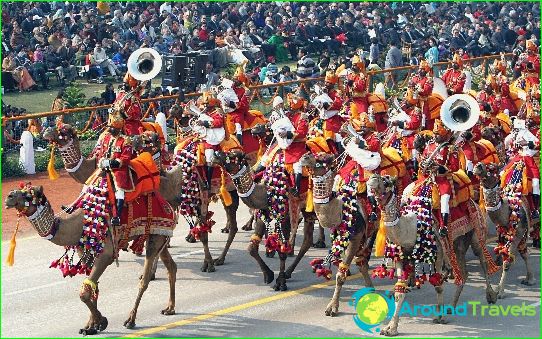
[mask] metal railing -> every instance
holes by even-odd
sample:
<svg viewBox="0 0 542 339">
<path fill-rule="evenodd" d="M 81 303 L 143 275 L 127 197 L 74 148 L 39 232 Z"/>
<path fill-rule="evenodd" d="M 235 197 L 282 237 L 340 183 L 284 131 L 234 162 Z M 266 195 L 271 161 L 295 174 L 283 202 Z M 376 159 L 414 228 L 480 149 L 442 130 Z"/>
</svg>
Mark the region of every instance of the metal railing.
<svg viewBox="0 0 542 339">
<path fill-rule="evenodd" d="M 12 130 L 12 140 L 4 138 L 4 151 L 10 150 L 16 144 L 12 141 L 17 139 L 24 128 L 23 120 L 38 119 L 46 126 L 54 123 L 55 117 L 63 116 L 63 121 L 74 125 L 80 134 L 91 133 L 96 120 L 106 122 L 108 110 L 113 105 L 103 105 L 99 106 L 81 107 L 55 111 L 33 113 L 12 117 L 2 117 L 2 128 Z M 283 96 L 288 92 L 299 86 L 305 87 L 306 92 L 310 92 L 310 87 L 312 83 L 324 80 L 324 76 L 278 83 L 249 85 L 250 95 L 249 99 L 252 108 L 259 109 L 263 111 L 269 110 L 275 96 L 279 95 Z M 387 91 L 399 90 L 407 86 L 411 73 L 416 70 L 418 66 L 403 66 L 389 69 L 371 70 L 367 72 L 370 90 L 373 91 L 376 83 L 383 82 Z M 165 112 L 180 98 L 177 94 L 152 98 L 141 99 L 145 120 L 160 111 Z M 490 62 L 494 59 L 502 57 L 500 54 L 481 57 L 464 60 L 465 66 L 473 75 L 473 83 L 480 78 L 485 78 L 488 74 Z M 435 63 L 434 69 L 444 70 L 450 61 Z M 184 95 L 187 100 L 197 98 L 202 93 L 188 93 Z M 173 127 L 173 123 L 168 115 L 168 124 Z M 504 54 L 509 61 L 513 54 Z M 98 135 L 87 135 L 92 139 Z"/>
</svg>

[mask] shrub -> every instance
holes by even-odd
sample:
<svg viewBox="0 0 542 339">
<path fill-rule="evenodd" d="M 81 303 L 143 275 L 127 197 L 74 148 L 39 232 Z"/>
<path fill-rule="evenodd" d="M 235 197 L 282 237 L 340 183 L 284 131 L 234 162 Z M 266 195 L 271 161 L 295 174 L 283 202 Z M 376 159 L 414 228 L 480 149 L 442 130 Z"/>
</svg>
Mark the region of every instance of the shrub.
<svg viewBox="0 0 542 339">
<path fill-rule="evenodd" d="M 3 178 L 20 177 L 26 175 L 24 168 L 19 161 L 18 155 L 10 156 L 4 156 L 4 152 L 2 152 L 2 169 L 1 173 Z"/>
</svg>

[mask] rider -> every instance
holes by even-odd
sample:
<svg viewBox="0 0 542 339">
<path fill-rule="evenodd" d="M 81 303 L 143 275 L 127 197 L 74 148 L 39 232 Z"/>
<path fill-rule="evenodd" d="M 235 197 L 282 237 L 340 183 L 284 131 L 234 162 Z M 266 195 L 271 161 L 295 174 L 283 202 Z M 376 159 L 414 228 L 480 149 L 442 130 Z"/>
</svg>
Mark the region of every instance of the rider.
<svg viewBox="0 0 542 339">
<path fill-rule="evenodd" d="M 526 40 L 526 53 L 522 53 L 519 58 L 520 62 L 516 66 L 516 70 L 521 71 L 522 75 L 519 87 L 528 92 L 531 87 L 538 87 L 540 82 L 540 61 L 539 48 L 532 40 Z"/>
<path fill-rule="evenodd" d="M 366 74 L 365 63 L 357 55 L 352 58 L 352 72 L 347 77 L 346 91 L 349 98 L 351 98 L 357 109 L 353 113 L 352 119 L 359 119 L 359 113 L 367 112 L 369 107 L 368 96 L 368 84 L 369 86 L 368 78 Z"/>
<path fill-rule="evenodd" d="M 283 131 L 279 132 L 279 137 L 288 139 L 292 141 L 290 145 L 284 150 L 285 158 L 285 165 L 292 166 L 294 177 L 294 187 L 292 190 L 292 194 L 296 197 L 300 195 L 302 175 L 302 166 L 300 160 L 301 158 L 307 151 L 305 143 L 308 131 L 308 123 L 305 111 L 307 103 L 301 96 L 300 93 L 290 93 L 288 98 L 290 110 L 286 113 L 292 124 L 294 129 L 293 131 Z"/>
<path fill-rule="evenodd" d="M 432 75 L 432 69 L 428 61 L 422 60 L 419 65 L 419 69 L 416 75 L 413 76 L 409 82 L 408 87 L 407 94 L 402 104 L 402 109 L 408 112 L 414 106 L 418 107 L 422 113 L 422 119 L 421 123 L 422 129 L 432 130 L 434 122 L 430 118 L 429 104 L 427 102 L 428 98 L 432 93 L 434 85 Z"/>
<path fill-rule="evenodd" d="M 439 222 L 440 226 L 439 232 L 441 236 L 446 236 L 448 231 L 448 225 L 450 210 L 450 200 L 452 193 L 452 173 L 458 171 L 460 167 L 458 149 L 450 140 L 453 135 L 452 131 L 445 126 L 440 119 L 437 119 L 433 129 L 434 137 L 426 146 L 421 157 L 420 165 L 421 169 L 421 173 L 419 181 L 422 181 L 432 177 L 436 183 L 440 197 L 440 205 L 441 213 Z"/>
<path fill-rule="evenodd" d="M 462 69 L 463 64 L 463 60 L 459 54 L 455 53 L 452 60 L 452 68 L 448 68 L 442 76 L 442 79 L 446 85 L 449 96 L 450 95 L 463 93 L 463 89 L 466 82 L 466 76 Z"/>
<path fill-rule="evenodd" d="M 212 97 L 209 92 L 204 92 L 199 100 L 200 108 L 203 108 L 202 113 L 196 122 L 196 125 L 201 126 L 212 131 L 222 132 L 224 129 L 224 113 L 220 106 L 221 106 L 222 102 Z M 216 139 L 212 133 L 206 133 L 203 143 L 205 160 L 204 170 L 206 178 L 203 183 L 203 189 L 210 190 L 214 171 L 213 163 L 215 151 L 219 150 L 219 145 L 224 139 L 224 137 Z M 216 134 L 220 135 L 223 133 L 218 133 Z"/>
<path fill-rule="evenodd" d="M 491 86 L 493 95 L 490 94 L 489 100 L 498 112 L 503 112 L 507 109 L 510 116 L 515 116 L 518 111 L 510 95 L 510 91 L 508 79 L 506 75 L 506 70 L 507 68 L 505 60 L 498 60 L 496 59 L 494 63 L 493 72 L 487 77 L 487 84 Z"/>
<path fill-rule="evenodd" d="M 395 119 L 391 121 L 391 126 L 396 126 L 401 129 L 401 130 L 394 133 L 386 144 L 388 144 L 392 147 L 396 148 L 401 154 L 403 159 L 407 162 L 408 166 L 412 171 L 411 176 L 415 177 L 418 170 L 417 156 L 417 152 L 414 146 L 414 140 L 421 127 L 421 123 L 423 119 L 421 108 L 415 106 L 405 111 L 407 115 L 406 119 Z"/>
<path fill-rule="evenodd" d="M 125 120 L 125 123 L 123 132 L 127 135 L 137 135 L 142 133 L 145 129 L 142 124 L 143 115 L 140 102 L 141 92 L 143 85 L 127 72 L 124 79 L 123 89 L 118 93 L 112 108 L 120 112 Z"/>
<path fill-rule="evenodd" d="M 129 171 L 128 167 L 129 161 L 135 157 L 132 146 L 130 137 L 122 133 L 125 126 L 125 121 L 119 114 L 114 112 L 109 115 L 108 124 L 108 131 L 102 134 L 97 142 L 96 155 L 96 159 L 98 159 L 98 167 L 102 169 L 110 169 L 111 171 L 115 190 L 116 208 L 116 212 L 111 221 L 112 226 L 119 226 L 124 204 L 125 192 L 134 189 L 130 179 Z"/>
<path fill-rule="evenodd" d="M 341 108 L 341 99 L 338 98 L 334 100 L 328 95 L 324 93 L 316 97 L 313 102 L 317 102 L 317 108 L 319 112 L 319 116 L 311 121 L 309 125 L 308 138 L 323 137 L 329 145 L 330 150 L 334 153 L 342 153 L 342 137 L 340 133 L 341 128 L 344 122 L 343 118 L 338 113 Z"/>
</svg>

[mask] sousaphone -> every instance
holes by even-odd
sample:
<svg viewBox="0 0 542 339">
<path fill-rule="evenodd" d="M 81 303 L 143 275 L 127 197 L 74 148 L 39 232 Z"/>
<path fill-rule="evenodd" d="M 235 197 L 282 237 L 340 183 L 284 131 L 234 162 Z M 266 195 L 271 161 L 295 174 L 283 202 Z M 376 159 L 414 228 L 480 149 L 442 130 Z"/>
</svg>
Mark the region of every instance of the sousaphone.
<svg viewBox="0 0 542 339">
<path fill-rule="evenodd" d="M 159 53 L 155 49 L 151 48 L 140 48 L 132 53 L 128 59 L 127 64 L 128 72 L 137 80 L 141 81 L 145 81 L 150 80 L 156 77 L 159 73 L 162 67 L 162 59 Z"/>
</svg>

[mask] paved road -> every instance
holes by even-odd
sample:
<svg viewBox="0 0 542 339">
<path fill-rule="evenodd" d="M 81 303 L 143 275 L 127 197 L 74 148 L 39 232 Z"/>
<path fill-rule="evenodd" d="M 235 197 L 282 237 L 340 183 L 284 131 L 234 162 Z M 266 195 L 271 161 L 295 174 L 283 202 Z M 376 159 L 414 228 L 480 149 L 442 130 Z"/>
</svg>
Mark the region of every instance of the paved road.
<svg viewBox="0 0 542 339">
<path fill-rule="evenodd" d="M 289 292 L 276 292 L 263 283 L 260 272 L 245 250 L 250 234 L 241 230 L 224 266 L 218 267 L 216 273 L 203 273 L 198 270 L 204 257 L 199 244 L 189 244 L 184 241 L 186 227 L 176 229 L 171 251 L 178 265 L 176 316 L 162 316 L 159 311 L 166 305 L 168 286 L 164 268 L 159 266 L 157 281 L 151 283 L 141 303 L 135 330 L 126 330 L 122 325 L 131 308 L 137 292 L 139 274 L 144 259 L 125 253 L 121 256 L 120 267 L 111 266 L 101 279 L 99 306 L 103 314 L 109 318 L 109 328 L 99 336 L 205 337 L 209 336 L 254 337 L 317 337 L 366 336 L 352 321 L 354 310 L 346 302 L 361 285 L 360 279 L 353 279 L 345 285 L 339 316 L 334 318 L 325 317 L 323 311 L 332 293 L 332 287 L 314 276 L 308 263 L 312 258 L 324 256 L 324 250 L 311 249 L 288 284 Z M 88 320 L 88 310 L 77 298 L 82 277 L 62 279 L 58 270 L 48 268 L 50 262 L 62 254 L 64 250 L 36 237 L 18 240 L 15 267 L 2 267 L 2 337 L 56 337 L 77 336 L 78 330 Z M 536 286 L 526 287 L 519 283 L 524 271 L 521 263 L 512 268 L 507 286 L 508 295 L 499 305 L 536 304 L 537 317 L 472 317 L 451 318 L 448 325 L 434 325 L 429 317 L 406 317 L 400 322 L 400 335 L 422 337 L 537 337 L 540 332 L 540 282 L 537 278 Z M 462 301 L 472 300 L 485 302 L 482 280 L 477 272 L 476 260 L 469 260 L 469 269 L 473 272 L 463 292 Z M 432 287 L 428 284 L 406 296 L 411 304 L 434 303 L 435 295 Z M 219 233 L 220 225 L 216 225 L 215 231 L 211 236 L 211 249 L 214 256 L 218 255 L 226 237 Z M 540 251 L 531 251 L 535 276 L 540 277 Z M 377 290 L 389 290 L 392 286 L 389 280 L 380 280 L 375 282 Z M 447 284 L 444 299 L 449 302 L 452 296 L 453 285 Z M 247 221 L 246 207 L 240 211 L 240 223 Z M 273 269 L 278 269 L 278 259 L 267 259 Z M 224 220 L 222 210 L 215 208 L 217 221 Z M 3 242 L 2 253 L 6 254 L 9 243 Z M 381 261 L 373 260 L 373 265 Z"/>
</svg>

